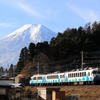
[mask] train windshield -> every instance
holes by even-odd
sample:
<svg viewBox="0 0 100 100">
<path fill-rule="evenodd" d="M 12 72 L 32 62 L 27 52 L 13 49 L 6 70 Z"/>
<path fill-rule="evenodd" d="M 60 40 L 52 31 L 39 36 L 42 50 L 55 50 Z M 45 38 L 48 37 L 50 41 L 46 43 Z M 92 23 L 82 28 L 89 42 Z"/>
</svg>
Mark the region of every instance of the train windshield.
<svg viewBox="0 0 100 100">
<path fill-rule="evenodd" d="M 36 80 L 36 77 L 33 77 L 33 80 Z"/>
<path fill-rule="evenodd" d="M 95 70 L 91 73 L 96 74 L 100 74 L 100 70 Z"/>
</svg>

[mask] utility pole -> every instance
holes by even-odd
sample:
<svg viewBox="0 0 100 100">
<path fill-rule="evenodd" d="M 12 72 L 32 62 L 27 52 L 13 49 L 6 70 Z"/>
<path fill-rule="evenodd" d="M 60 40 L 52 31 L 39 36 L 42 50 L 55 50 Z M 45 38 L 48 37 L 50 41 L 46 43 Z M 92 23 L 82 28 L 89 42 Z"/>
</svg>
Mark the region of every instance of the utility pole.
<svg viewBox="0 0 100 100">
<path fill-rule="evenodd" d="M 38 71 L 38 75 L 39 73 L 39 61 L 38 63 L 38 67 L 37 65 Z"/>
<path fill-rule="evenodd" d="M 81 67 L 83 70 L 83 50 L 81 53 Z"/>
<path fill-rule="evenodd" d="M 15 79 L 15 65 L 13 65 L 13 76 Z"/>
<path fill-rule="evenodd" d="M 2 70 L 0 66 L 0 80 L 2 77 Z"/>
<path fill-rule="evenodd" d="M 1 63 L 0 66 L 0 80 L 2 78 L 2 74 Z"/>
</svg>

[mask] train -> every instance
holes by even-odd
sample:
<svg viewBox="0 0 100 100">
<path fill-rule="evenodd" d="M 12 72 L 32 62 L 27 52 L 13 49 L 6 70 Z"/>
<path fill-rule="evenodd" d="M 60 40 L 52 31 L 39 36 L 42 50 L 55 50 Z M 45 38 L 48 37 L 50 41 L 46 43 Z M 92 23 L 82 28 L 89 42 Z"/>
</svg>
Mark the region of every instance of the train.
<svg viewBox="0 0 100 100">
<path fill-rule="evenodd" d="M 33 75 L 30 79 L 30 85 L 39 86 L 43 86 L 41 85 L 46 86 L 44 85 L 48 86 L 51 85 L 49 86 L 53 85 L 51 86 L 64 85 L 89 85 L 96 84 L 100 84 L 100 68 L 96 67 L 98 68 L 86 67 L 88 68 L 74 69 L 70 71 L 60 72 L 58 71 L 53 73 L 43 74 L 39 74 Z"/>
</svg>

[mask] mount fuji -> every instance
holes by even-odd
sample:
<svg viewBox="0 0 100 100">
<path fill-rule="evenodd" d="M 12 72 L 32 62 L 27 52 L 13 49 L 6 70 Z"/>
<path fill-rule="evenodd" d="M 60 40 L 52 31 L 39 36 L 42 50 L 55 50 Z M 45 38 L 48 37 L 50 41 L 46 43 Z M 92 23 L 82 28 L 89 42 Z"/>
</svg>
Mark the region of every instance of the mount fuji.
<svg viewBox="0 0 100 100">
<path fill-rule="evenodd" d="M 33 43 L 37 44 L 35 43 L 46 41 L 50 42 L 50 41 L 52 37 L 56 37 L 57 33 L 56 33 L 44 26 L 40 24 L 36 25 L 30 24 L 26 24 L 28 25 L 25 25 L 12 33 L 1 39 L 0 40 L 0 66 L 5 67 L 3 68 L 7 68 L 8 66 L 8 64 L 17 64 L 18 59 L 20 54 L 21 49 L 25 47 L 25 46 L 28 47 L 29 43 L 33 42 Z"/>
</svg>

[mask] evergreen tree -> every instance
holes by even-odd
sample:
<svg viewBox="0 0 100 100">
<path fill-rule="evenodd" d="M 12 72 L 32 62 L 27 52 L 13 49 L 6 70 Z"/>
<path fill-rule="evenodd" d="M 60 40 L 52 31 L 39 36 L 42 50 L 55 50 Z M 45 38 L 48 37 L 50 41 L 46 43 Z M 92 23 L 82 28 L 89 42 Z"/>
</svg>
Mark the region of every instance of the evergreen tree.
<svg viewBox="0 0 100 100">
<path fill-rule="evenodd" d="M 17 64 L 16 72 L 19 74 L 24 66 L 28 63 L 28 51 L 26 47 L 25 47 L 23 48 L 22 49 L 20 55 L 19 60 Z"/>
<path fill-rule="evenodd" d="M 30 43 L 28 48 L 29 52 L 29 60 L 32 61 L 35 54 L 36 48 L 35 49 L 35 44 L 34 43 Z"/>
<path fill-rule="evenodd" d="M 9 73 L 9 77 L 13 77 L 13 64 L 10 65 Z"/>
</svg>

